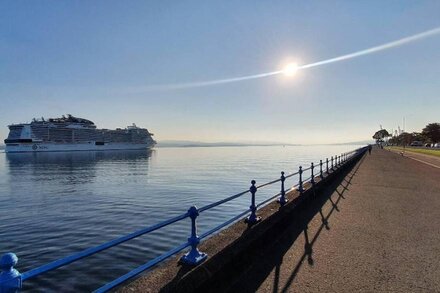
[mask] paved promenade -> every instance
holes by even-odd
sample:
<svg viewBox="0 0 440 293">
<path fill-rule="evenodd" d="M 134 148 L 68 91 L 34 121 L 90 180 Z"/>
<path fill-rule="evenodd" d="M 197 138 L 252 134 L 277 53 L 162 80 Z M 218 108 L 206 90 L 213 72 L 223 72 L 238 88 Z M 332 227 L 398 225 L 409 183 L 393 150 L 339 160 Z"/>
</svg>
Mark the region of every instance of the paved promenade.
<svg viewBox="0 0 440 293">
<path fill-rule="evenodd" d="M 211 287 L 214 291 L 247 292 L 440 292 L 440 169 L 416 161 L 391 152 L 374 148 L 371 155 L 366 155 L 343 180 L 328 189 L 328 194 L 323 196 L 320 203 L 292 219 L 290 226 L 274 243 L 269 244 L 249 266 L 232 280 L 223 280 L 222 286 Z"/>
</svg>

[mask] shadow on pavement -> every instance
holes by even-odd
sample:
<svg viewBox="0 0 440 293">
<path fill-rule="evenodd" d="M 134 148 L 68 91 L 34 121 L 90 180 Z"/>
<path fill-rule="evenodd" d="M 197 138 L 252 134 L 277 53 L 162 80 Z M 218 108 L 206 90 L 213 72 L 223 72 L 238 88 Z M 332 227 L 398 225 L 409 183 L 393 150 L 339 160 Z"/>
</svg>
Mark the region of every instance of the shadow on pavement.
<svg viewBox="0 0 440 293">
<path fill-rule="evenodd" d="M 245 270 L 240 272 L 239 276 L 229 284 L 224 284 L 227 288 L 212 288 L 212 292 L 255 292 L 267 278 L 271 272 L 275 269 L 274 274 L 273 288 L 272 292 L 290 292 L 289 288 L 293 282 L 305 260 L 310 265 L 314 265 L 313 254 L 313 247 L 323 229 L 330 230 L 329 220 L 334 211 L 339 212 L 338 205 L 341 199 L 345 199 L 344 194 L 347 190 L 357 172 L 365 157 L 364 155 L 353 169 L 345 171 L 334 183 L 319 192 L 319 195 L 309 201 L 292 216 L 282 233 L 277 239 L 260 252 L 259 258 L 255 260 Z M 280 271 L 284 256 L 301 234 L 303 234 L 305 242 L 304 251 L 297 264 L 293 267 L 289 277 L 282 288 L 280 288 Z M 315 235 L 310 235 L 308 231 L 308 226 L 310 222 L 318 213 L 322 222 Z M 324 216 L 322 208 L 328 201 L 331 207 L 330 211 Z M 335 194 L 337 194 L 336 201 L 330 197 Z"/>
</svg>

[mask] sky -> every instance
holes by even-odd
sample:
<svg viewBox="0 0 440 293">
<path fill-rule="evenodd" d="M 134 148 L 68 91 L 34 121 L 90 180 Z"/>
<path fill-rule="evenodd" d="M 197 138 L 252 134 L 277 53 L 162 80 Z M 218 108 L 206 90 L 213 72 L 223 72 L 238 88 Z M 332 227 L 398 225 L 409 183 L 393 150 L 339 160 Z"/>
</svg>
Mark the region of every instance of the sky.
<svg viewBox="0 0 440 293">
<path fill-rule="evenodd" d="M 352 59 L 298 71 L 294 76 L 277 75 L 232 83 L 188 88 L 154 88 L 159 85 L 199 82 L 243 76 L 279 70 L 289 63 L 307 64 L 347 54 L 389 42 L 435 28 L 440 27 L 440 1 L 169 1 L 0 1 L 0 139 L 7 138 L 7 124 L 28 122 L 35 117 L 57 117 L 68 114 L 92 120 L 100 128 L 113 128 L 136 124 L 153 132 L 156 140 L 188 140 L 210 142 L 276 142 L 309 144 L 350 142 L 369 139 L 381 125 L 388 130 L 402 128 L 404 118 L 406 132 L 419 131 L 427 124 L 440 121 L 440 34 L 395 48 Z"/>
</svg>

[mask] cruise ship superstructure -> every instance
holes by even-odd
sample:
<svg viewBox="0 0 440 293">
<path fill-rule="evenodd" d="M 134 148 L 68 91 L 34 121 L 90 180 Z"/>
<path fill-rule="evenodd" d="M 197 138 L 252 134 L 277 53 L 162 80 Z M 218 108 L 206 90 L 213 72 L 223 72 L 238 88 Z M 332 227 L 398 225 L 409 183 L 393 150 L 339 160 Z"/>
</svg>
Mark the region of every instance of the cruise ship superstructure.
<svg viewBox="0 0 440 293">
<path fill-rule="evenodd" d="M 39 119 L 33 119 L 32 123 L 13 124 L 8 126 L 10 131 L 7 139 L 5 139 L 5 152 L 38 152 L 61 151 L 120 150 L 139 150 L 153 147 L 156 143 L 152 137 L 154 135 L 146 129 L 138 127 L 134 124 L 123 129 L 118 128 L 114 130 L 104 129 L 97 129 L 96 125 L 90 120 L 75 117 L 71 115 L 63 116 L 61 118 Z"/>
</svg>

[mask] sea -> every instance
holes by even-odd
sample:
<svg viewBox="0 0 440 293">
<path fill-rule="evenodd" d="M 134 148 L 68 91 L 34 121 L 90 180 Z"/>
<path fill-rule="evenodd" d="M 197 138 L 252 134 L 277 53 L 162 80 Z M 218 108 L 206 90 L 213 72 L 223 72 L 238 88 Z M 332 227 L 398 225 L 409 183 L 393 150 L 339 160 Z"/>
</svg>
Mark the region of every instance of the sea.
<svg viewBox="0 0 440 293">
<path fill-rule="evenodd" d="M 143 151 L 66 152 L 46 153 L 0 153 L 0 253 L 13 252 L 20 258 L 16 267 L 22 273 L 47 263 L 184 213 L 193 205 L 201 207 L 249 189 L 251 180 L 256 180 L 258 185 L 280 178 L 280 172 L 284 171 L 286 175 L 298 172 L 298 166 L 309 167 L 311 162 L 317 163 L 326 158 L 359 148 L 361 145 L 335 145 L 285 146 L 272 146 L 206 147 L 161 147 Z M 24 282 L 24 292 L 90 292 L 186 241 L 190 234 L 190 219 L 185 219 L 164 228 Z M 203 233 L 224 222 L 250 207 L 250 195 L 246 194 L 241 197 L 200 214 L 197 220 L 198 234 Z M 257 190 L 256 197 L 258 203 L 280 192 L 280 182 Z M 286 180 L 286 190 L 299 182 L 296 175 Z"/>
</svg>

